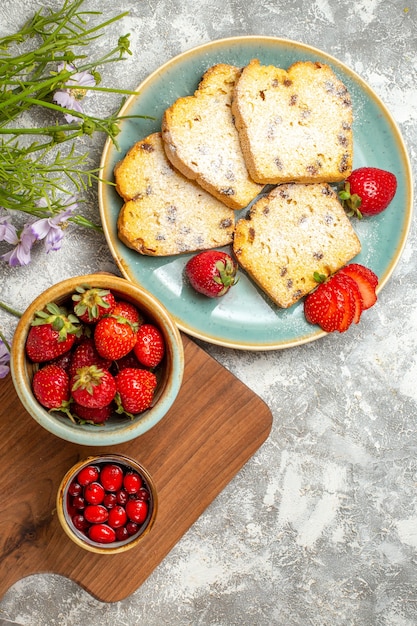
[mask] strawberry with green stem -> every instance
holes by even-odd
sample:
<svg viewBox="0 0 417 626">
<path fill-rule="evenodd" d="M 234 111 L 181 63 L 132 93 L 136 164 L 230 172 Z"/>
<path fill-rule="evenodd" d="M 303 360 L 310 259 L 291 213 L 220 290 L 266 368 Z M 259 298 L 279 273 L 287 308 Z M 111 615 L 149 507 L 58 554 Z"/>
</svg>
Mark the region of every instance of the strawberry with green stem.
<svg viewBox="0 0 417 626">
<path fill-rule="evenodd" d="M 165 343 L 164 338 L 160 330 L 154 324 L 148 323 L 143 323 L 140 327 L 137 333 L 137 339 L 133 351 L 139 362 L 146 367 L 153 368 L 157 367 L 160 363 L 165 353 Z"/>
<path fill-rule="evenodd" d="M 101 288 L 96 288 L 86 285 L 76 286 L 76 292 L 71 296 L 74 303 L 74 311 L 78 318 L 85 323 L 95 323 L 103 316 L 112 312 L 116 302 L 114 295 L 110 290 Z"/>
<path fill-rule="evenodd" d="M 35 397 L 42 406 L 48 409 L 55 410 L 61 410 L 66 412 L 70 404 L 70 396 L 69 377 L 64 369 L 55 364 L 51 363 L 46 365 L 35 372 L 32 382 L 32 389 Z"/>
<path fill-rule="evenodd" d="M 96 408 L 100 409 L 109 405 L 114 399 L 116 392 L 116 385 L 114 377 L 110 374 L 108 370 L 102 369 L 94 365 L 79 368 L 76 373 L 70 380 L 70 390 L 74 401 L 78 404 L 92 409 Z"/>
<path fill-rule="evenodd" d="M 118 406 L 117 413 L 124 413 L 133 418 L 135 414 L 141 413 L 151 406 L 157 384 L 157 379 L 155 374 L 147 370 L 134 368 L 125 368 L 115 376 L 117 392 L 116 397 L 116 402 Z"/>
<path fill-rule="evenodd" d="M 136 342 L 137 336 L 137 324 L 129 321 L 125 317 L 111 315 L 99 320 L 94 329 L 94 344 L 99 355 L 103 358 L 116 361 L 125 356 L 132 350 Z"/>
<path fill-rule="evenodd" d="M 391 202 L 395 195 L 397 187 L 397 180 L 395 175 L 391 172 L 374 167 L 364 166 L 354 170 L 346 180 L 343 189 L 339 192 L 339 196 L 349 216 L 356 216 L 360 219 L 364 216 L 370 216 L 379 214 L 386 209 Z"/>
<path fill-rule="evenodd" d="M 198 292 L 210 298 L 220 297 L 226 294 L 237 281 L 236 275 L 237 271 L 237 264 L 230 255 L 225 252 L 214 250 L 206 250 L 192 257 L 187 263 L 185 267 L 185 274 L 192 287 Z"/>
<path fill-rule="evenodd" d="M 43 362 L 50 361 L 69 351 L 75 342 L 77 335 L 81 335 L 82 329 L 78 319 L 74 314 L 68 312 L 64 307 L 60 307 L 55 303 L 48 303 L 43 311 L 37 311 L 34 318 L 26 340 L 25 348 L 27 356 L 34 362 Z"/>
<path fill-rule="evenodd" d="M 375 273 L 367 267 L 357 263 L 352 263 L 344 267 L 329 278 L 317 274 L 313 275 L 319 284 L 317 288 L 307 296 L 304 302 L 304 313 L 307 321 L 320 326 L 325 332 L 345 332 L 352 323 L 358 323 L 363 311 L 371 307 L 377 300 L 376 290 L 378 279 Z"/>
</svg>

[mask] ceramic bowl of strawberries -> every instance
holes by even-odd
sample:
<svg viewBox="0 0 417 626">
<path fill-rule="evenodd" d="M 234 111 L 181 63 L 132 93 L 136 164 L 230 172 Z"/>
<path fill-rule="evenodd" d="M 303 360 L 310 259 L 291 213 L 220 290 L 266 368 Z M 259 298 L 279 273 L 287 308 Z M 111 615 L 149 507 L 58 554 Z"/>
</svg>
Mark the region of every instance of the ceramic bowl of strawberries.
<svg viewBox="0 0 417 626">
<path fill-rule="evenodd" d="M 110 274 L 92 274 L 67 279 L 50 287 L 36 298 L 23 314 L 16 328 L 11 353 L 11 374 L 18 397 L 29 414 L 45 429 L 64 440 L 90 446 L 106 446 L 127 442 L 143 434 L 158 423 L 169 411 L 180 390 L 184 368 L 183 344 L 178 328 L 165 307 L 151 294 L 127 280 Z"/>
<path fill-rule="evenodd" d="M 113 554 L 123 552 L 136 546 L 148 535 L 154 523 L 157 512 L 157 494 L 154 482 L 147 469 L 136 460 L 121 454 L 108 454 L 91 456 L 77 463 L 67 471 L 60 484 L 56 500 L 58 517 L 62 527 L 69 538 L 80 547 L 88 551 L 103 554 Z"/>
</svg>

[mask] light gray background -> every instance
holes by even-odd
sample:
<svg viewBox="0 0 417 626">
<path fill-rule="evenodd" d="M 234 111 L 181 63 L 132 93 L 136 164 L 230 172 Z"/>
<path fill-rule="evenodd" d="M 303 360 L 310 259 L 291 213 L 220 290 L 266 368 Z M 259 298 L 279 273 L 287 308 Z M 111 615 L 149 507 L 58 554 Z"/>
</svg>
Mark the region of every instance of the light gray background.
<svg viewBox="0 0 417 626">
<path fill-rule="evenodd" d="M 273 426 L 270 438 L 193 526 L 140 589 L 122 603 L 101 604 L 69 580 L 53 575 L 36 575 L 16 583 L 0 601 L 0 625 L 61 626 L 166 626 L 330 626 L 414 626 L 417 622 L 417 436 L 416 429 L 417 371 L 416 349 L 417 329 L 415 262 L 416 230 L 414 222 L 403 256 L 375 305 L 350 332 L 284 351 L 245 353 L 204 344 L 204 348 L 266 401 L 273 411 Z M 402 131 L 412 162 L 416 163 L 417 117 L 417 38 L 415 2 L 396 0 L 259 0 L 253 3 L 242 0 L 131 0 L 87 0 L 85 7 L 102 11 L 107 16 L 130 9 L 130 16 L 109 30 L 109 37 L 131 32 L 133 57 L 117 66 L 111 82 L 104 71 L 104 83 L 132 89 L 154 69 L 178 53 L 211 40 L 236 35 L 272 35 L 310 44 L 332 54 L 362 76 L 385 103 Z M 47 256 L 39 251 L 30 267 L 12 269 L 2 264 L 0 271 L 1 298 L 22 311 L 41 290 L 65 277 L 97 270 L 116 270 L 104 238 L 73 227 L 67 235 L 61 252 Z M 13 32 L 41 5 L 33 0 L 3 0 L 0 7 L 0 34 Z M 91 97 L 100 114 L 112 111 L 116 99 Z M 86 214 L 98 216 L 95 188 L 86 195 Z M 16 320 L 0 312 L 0 323 L 11 339 Z M 97 166 L 104 141 L 98 137 L 90 155 Z M 42 5 L 58 8 L 58 2 L 49 0 Z"/>
</svg>

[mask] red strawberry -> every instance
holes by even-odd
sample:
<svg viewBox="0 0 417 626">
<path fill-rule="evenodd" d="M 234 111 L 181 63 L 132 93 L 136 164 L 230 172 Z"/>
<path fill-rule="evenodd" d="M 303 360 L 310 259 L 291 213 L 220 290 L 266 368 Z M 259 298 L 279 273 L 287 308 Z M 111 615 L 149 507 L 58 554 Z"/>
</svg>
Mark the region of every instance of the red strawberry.
<svg viewBox="0 0 417 626">
<path fill-rule="evenodd" d="M 113 411 L 113 406 L 110 404 L 104 407 L 100 408 L 96 408 L 86 407 L 76 403 L 71 404 L 71 412 L 77 416 L 81 420 L 97 424 L 101 424 L 108 420 L 111 415 Z"/>
<path fill-rule="evenodd" d="M 94 323 L 104 315 L 111 313 L 116 301 L 114 296 L 110 290 L 99 288 L 92 288 L 86 285 L 75 288 L 77 293 L 72 295 L 72 299 L 74 302 L 74 312 L 80 320 L 86 323 Z"/>
<path fill-rule="evenodd" d="M 360 291 L 362 299 L 362 309 L 366 310 L 373 306 L 377 300 L 376 287 L 378 283 L 378 277 L 372 270 L 360 264 L 352 263 L 339 270 L 339 273 L 346 274 L 355 280 Z"/>
<path fill-rule="evenodd" d="M 33 392 L 36 398 L 41 405 L 49 409 L 60 409 L 64 410 L 68 407 L 70 396 L 69 377 L 64 369 L 55 364 L 48 364 L 34 373 L 32 384 Z"/>
<path fill-rule="evenodd" d="M 102 358 L 113 360 L 117 360 L 128 354 L 133 348 L 136 342 L 137 335 L 135 327 L 125 319 L 120 317 L 115 317 L 111 316 L 102 318 L 95 327 L 94 334 L 94 341 L 97 351 Z"/>
<path fill-rule="evenodd" d="M 132 368 L 125 368 L 115 376 L 117 392 L 116 400 L 119 406 L 117 412 L 132 415 L 140 413 L 144 411 L 150 407 L 153 401 L 154 393 L 157 383 L 157 379 L 154 373 L 147 370 Z"/>
<path fill-rule="evenodd" d="M 70 366 L 72 358 L 72 352 L 71 350 L 66 352 L 58 357 L 50 361 L 49 362 L 49 363 L 57 365 L 63 369 L 68 373 L 69 371 Z"/>
<path fill-rule="evenodd" d="M 84 339 L 75 349 L 72 355 L 71 362 L 69 369 L 69 373 L 70 377 L 75 376 L 77 369 L 85 366 L 94 365 L 102 369 L 109 369 L 112 363 L 111 359 L 103 359 L 98 353 L 92 339 Z"/>
<path fill-rule="evenodd" d="M 75 402 L 85 407 L 94 408 L 102 408 L 110 404 L 114 398 L 116 393 L 116 385 L 114 377 L 106 370 L 101 369 L 94 365 L 78 368 L 76 375 L 71 378 L 70 385 L 72 396 Z"/>
<path fill-rule="evenodd" d="M 134 353 L 141 364 L 147 367 L 152 368 L 156 367 L 161 361 L 165 352 L 165 344 L 163 336 L 160 330 L 155 325 L 148 323 L 140 325 L 137 335 L 137 340 L 133 349 Z"/>
<path fill-rule="evenodd" d="M 237 263 L 227 253 L 215 250 L 208 250 L 200 253 L 191 258 L 187 263 L 185 267 L 185 274 L 193 288 L 198 292 L 208 297 L 214 298 L 222 296 L 227 293 L 236 282 Z"/>
<path fill-rule="evenodd" d="M 322 329 L 328 332 L 338 331 L 343 332 L 347 330 L 351 324 L 359 322 L 362 312 L 374 304 L 377 299 L 375 289 L 378 282 L 377 276 L 368 268 L 355 262 L 342 268 L 308 295 L 304 303 L 304 311 L 306 319 L 311 323 L 320 325 Z M 317 276 L 318 280 L 325 278 Z"/>
<path fill-rule="evenodd" d="M 338 305 L 342 310 L 342 315 L 336 331 L 344 332 L 348 329 L 352 322 L 356 311 L 356 303 L 355 296 L 353 292 L 354 287 L 350 280 L 346 279 L 346 277 L 337 273 L 331 278 L 332 288 L 337 292 L 338 301 Z"/>
<path fill-rule="evenodd" d="M 343 274 L 339 271 L 337 274 L 339 282 L 343 279 L 343 283 L 346 283 L 350 292 L 350 296 L 352 300 L 353 316 L 352 323 L 358 324 L 363 310 L 363 301 L 361 293 L 357 283 L 352 277 L 347 274 Z"/>
<path fill-rule="evenodd" d="M 132 303 L 122 300 L 117 301 L 113 310 L 112 315 L 116 317 L 121 317 L 127 320 L 133 324 L 137 326 L 143 322 L 143 317 L 135 306 Z"/>
<path fill-rule="evenodd" d="M 141 368 L 141 365 L 134 353 L 134 349 L 125 356 L 121 358 L 114 362 L 115 370 L 116 368 L 116 373 L 128 367 L 135 368 Z"/>
<path fill-rule="evenodd" d="M 38 311 L 35 316 L 28 334 L 25 347 L 27 355 L 33 362 L 41 362 L 50 361 L 70 350 L 76 339 L 76 334 L 81 332 L 78 318 L 72 314 L 68 314 L 66 310 L 53 303 L 48 303 L 44 311 Z"/>
<path fill-rule="evenodd" d="M 344 316 L 343 306 L 345 302 L 338 289 L 334 289 L 331 278 L 327 281 L 322 283 L 312 292 L 308 295 L 304 302 L 304 313 L 308 322 L 320 325 L 323 330 L 327 332 L 333 332 L 338 330 Z"/>
<path fill-rule="evenodd" d="M 362 167 L 353 171 L 349 177 L 345 180 L 345 188 L 338 193 L 350 215 L 356 215 L 360 218 L 363 216 L 370 216 L 378 214 L 386 209 L 394 197 L 397 187 L 397 180 L 394 174 L 388 171 L 373 167 Z"/>
</svg>

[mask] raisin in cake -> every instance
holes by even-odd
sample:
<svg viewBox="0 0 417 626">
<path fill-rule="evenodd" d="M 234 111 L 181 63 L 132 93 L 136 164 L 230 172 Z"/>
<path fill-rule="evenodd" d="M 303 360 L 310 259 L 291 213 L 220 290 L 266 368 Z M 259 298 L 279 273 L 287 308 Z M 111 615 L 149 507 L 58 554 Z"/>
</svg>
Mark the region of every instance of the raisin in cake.
<svg viewBox="0 0 417 626">
<path fill-rule="evenodd" d="M 123 160 L 116 164 L 114 172 L 117 192 L 126 200 L 119 213 L 117 225 L 119 238 L 126 245 L 142 254 L 152 256 L 166 256 L 223 246 L 231 243 L 235 224 L 234 212 L 195 183 L 186 178 L 174 168 L 167 158 L 162 144 L 161 133 L 154 133 L 134 145 Z"/>
<path fill-rule="evenodd" d="M 206 71 L 194 95 L 177 99 L 164 113 L 162 121 L 162 135 L 167 156 L 174 166 L 187 177 L 194 180 L 202 187 L 232 209 L 240 209 L 245 207 L 259 194 L 263 186 L 252 181 L 248 173 L 231 111 L 231 101 L 234 87 L 241 70 L 228 64 L 217 64 Z"/>
<path fill-rule="evenodd" d="M 327 277 L 346 264 L 361 251 L 360 242 L 335 193 L 329 184 L 316 184 L 285 184 L 278 186 L 268 195 L 261 198 L 251 207 L 247 218 L 239 219 L 236 225 L 233 248 L 238 263 L 259 286 L 279 307 L 286 308 L 290 306 L 317 286 L 314 276 L 315 271 Z"/>
<path fill-rule="evenodd" d="M 351 174 L 353 154 L 352 119 L 352 103 L 347 88 L 327 65 L 317 62 L 296 62 L 287 71 L 271 65 L 262 65 L 254 58 L 242 71 L 236 85 L 233 97 L 232 108 L 246 163 L 252 179 L 263 184 L 280 184 L 286 182 L 312 183 L 317 182 L 335 182 L 343 180 Z"/>
</svg>

